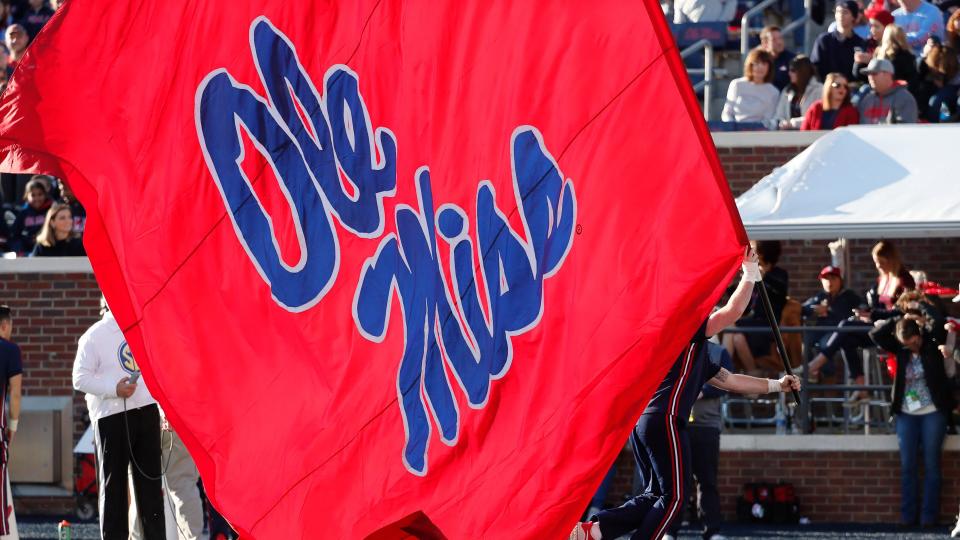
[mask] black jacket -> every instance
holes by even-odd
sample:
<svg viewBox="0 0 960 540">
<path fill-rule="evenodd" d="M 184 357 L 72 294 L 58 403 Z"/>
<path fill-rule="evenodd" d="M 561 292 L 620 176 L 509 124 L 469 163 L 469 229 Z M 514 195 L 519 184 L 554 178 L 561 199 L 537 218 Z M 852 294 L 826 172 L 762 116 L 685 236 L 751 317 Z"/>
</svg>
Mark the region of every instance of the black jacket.
<svg viewBox="0 0 960 540">
<path fill-rule="evenodd" d="M 35 257 L 57 257 L 82 256 L 86 255 L 82 241 L 78 238 L 70 238 L 63 241 L 58 241 L 49 247 L 44 246 L 38 242 L 35 245 L 31 255 Z"/>
<path fill-rule="evenodd" d="M 787 272 L 776 265 L 763 275 L 762 279 L 763 283 L 767 290 L 772 309 L 779 322 L 779 319 L 786 304 L 789 290 L 789 276 Z M 743 318 L 754 318 L 763 321 L 768 321 L 763 306 L 759 290 L 757 285 L 753 291 L 750 302 Z"/>
<path fill-rule="evenodd" d="M 849 289 L 843 289 L 835 297 L 831 298 L 827 292 L 822 292 L 806 300 L 802 306 L 802 311 L 804 318 L 816 317 L 816 321 L 817 326 L 836 326 L 841 322 L 852 316 L 853 310 L 863 303 L 862 298 L 856 293 Z M 813 309 L 825 300 L 827 300 L 828 311 L 826 316 L 817 318 Z"/>
<path fill-rule="evenodd" d="M 871 319 L 874 321 L 882 320 L 901 315 L 900 311 L 896 309 L 887 309 L 880 301 L 880 295 L 878 290 L 879 282 L 867 291 L 866 295 L 867 304 L 871 313 Z M 916 288 L 915 281 L 908 271 L 904 266 L 898 276 L 900 280 L 900 285 L 895 291 L 893 295 L 894 302 L 905 290 L 912 290 Z"/>
<path fill-rule="evenodd" d="M 921 305 L 924 313 L 932 323 L 928 324 L 929 330 L 925 331 L 920 356 L 924 371 L 924 377 L 933 402 L 937 409 L 949 419 L 955 404 L 946 374 L 943 357 L 937 347 L 945 341 L 944 318 L 930 307 Z M 870 332 L 870 338 L 881 348 L 896 355 L 897 362 L 896 375 L 894 381 L 891 414 L 901 413 L 905 389 L 904 381 L 906 366 L 910 362 L 912 353 L 901 345 L 894 335 L 895 325 L 900 318 L 896 317 L 885 321 Z"/>
<path fill-rule="evenodd" d="M 918 71 L 917 60 L 914 54 L 907 50 L 898 50 L 891 62 L 894 67 L 894 79 L 904 81 L 908 84 L 908 88 L 913 88 L 918 77 Z M 861 71 L 866 69 L 868 64 L 855 63 L 853 67 L 853 72 L 854 79 L 864 82 L 868 82 L 868 76 Z"/>
<path fill-rule="evenodd" d="M 811 61 L 814 63 L 819 80 L 824 81 L 827 75 L 832 72 L 838 72 L 842 74 L 849 80 L 853 80 L 852 72 L 854 63 L 853 58 L 856 47 L 866 51 L 866 42 L 855 33 L 845 40 L 837 31 L 822 33 L 817 39 L 811 54 Z"/>
</svg>

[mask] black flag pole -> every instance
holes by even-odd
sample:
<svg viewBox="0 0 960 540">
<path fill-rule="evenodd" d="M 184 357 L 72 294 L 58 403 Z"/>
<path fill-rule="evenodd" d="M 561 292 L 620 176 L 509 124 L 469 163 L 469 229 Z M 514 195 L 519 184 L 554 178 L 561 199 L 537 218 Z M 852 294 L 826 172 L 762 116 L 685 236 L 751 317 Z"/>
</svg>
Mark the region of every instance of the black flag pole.
<svg viewBox="0 0 960 540">
<path fill-rule="evenodd" d="M 787 375 L 793 375 L 786 349 L 781 333 L 777 319 L 773 312 L 773 308 L 764 283 L 761 279 L 757 284 L 764 309 L 771 328 L 773 332 L 778 351 L 782 361 L 784 369 Z M 800 395 L 796 390 L 792 390 L 792 393 L 798 406 L 800 406 Z"/>
</svg>

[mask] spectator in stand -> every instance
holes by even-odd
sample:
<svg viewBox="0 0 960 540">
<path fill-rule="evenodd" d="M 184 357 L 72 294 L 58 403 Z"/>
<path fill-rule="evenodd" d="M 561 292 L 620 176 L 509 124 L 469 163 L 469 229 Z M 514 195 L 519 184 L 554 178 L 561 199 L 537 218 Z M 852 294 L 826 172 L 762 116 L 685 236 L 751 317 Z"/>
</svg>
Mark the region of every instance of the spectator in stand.
<svg viewBox="0 0 960 540">
<path fill-rule="evenodd" d="M 896 302 L 903 293 L 916 287 L 914 280 L 901 260 L 898 250 L 892 242 L 884 240 L 877 243 L 872 250 L 872 255 L 878 274 L 877 284 L 866 292 L 866 304 L 857 307 L 851 316 L 838 325 L 842 327 L 871 327 L 875 322 L 886 320 L 900 314 L 896 307 Z M 815 383 L 823 366 L 831 360 L 837 352 L 841 352 L 850 374 L 858 384 L 863 384 L 862 364 L 857 357 L 857 349 L 873 346 L 866 334 L 851 332 L 833 332 L 826 341 L 826 345 L 809 364 L 809 380 Z M 866 393 L 859 392 L 852 395 L 850 402 L 855 403 L 866 399 Z"/>
<path fill-rule="evenodd" d="M 933 36 L 942 41 L 944 37 L 944 15 L 937 7 L 924 0 L 901 0 L 901 7 L 895 10 L 893 14 L 897 25 L 903 28 L 909 45 L 912 49 L 915 55 L 920 55 L 929 37 Z"/>
<path fill-rule="evenodd" d="M 917 464 L 919 450 L 923 448 L 924 478 L 922 508 L 920 514 L 920 524 L 925 527 L 936 527 L 940 512 L 941 466 L 942 446 L 950 416 L 955 404 L 945 372 L 944 359 L 938 348 L 944 337 L 944 321 L 934 310 L 920 313 L 907 313 L 901 318 L 890 319 L 879 325 L 870 332 L 871 339 L 880 347 L 896 355 L 897 365 L 894 381 L 891 411 L 896 419 L 896 429 L 901 461 L 901 525 L 912 526 L 917 524 L 917 499 L 916 486 L 919 475 Z M 932 318 L 931 331 L 923 331 L 924 321 Z"/>
<path fill-rule="evenodd" d="M 872 6 L 867 13 L 869 24 L 869 34 L 866 40 L 866 48 L 862 51 L 855 53 L 854 60 L 857 63 L 867 64 L 872 57 L 875 50 L 881 44 L 885 28 L 894 23 L 894 18 L 890 12 L 882 8 L 876 9 Z"/>
<path fill-rule="evenodd" d="M 931 38 L 928 42 L 924 56 L 918 64 L 919 75 L 914 92 L 923 118 L 931 123 L 938 123 L 942 120 L 947 120 L 958 113 L 958 90 L 960 90 L 960 67 L 956 49 L 948 45 L 941 45 Z"/>
<path fill-rule="evenodd" d="M 8 26 L 14 22 L 13 13 L 13 7 L 11 4 L 11 0 L 0 0 L 0 27 L 4 28 Z"/>
<path fill-rule="evenodd" d="M 801 130 L 829 130 L 845 126 L 858 124 L 860 120 L 858 111 L 851 103 L 850 91 L 846 77 L 840 73 L 831 73 L 827 75 L 825 84 L 822 90 L 822 98 L 807 111 L 801 126 Z"/>
<path fill-rule="evenodd" d="M 860 101 L 858 105 L 861 124 L 891 124 L 916 123 L 918 116 L 917 102 L 905 84 L 895 81 L 893 64 L 888 60 L 875 57 L 861 73 L 867 74 L 871 89 Z"/>
<path fill-rule="evenodd" d="M 837 23 L 837 30 L 824 33 L 817 38 L 811 55 L 811 59 L 817 68 L 817 72 L 822 81 L 830 73 L 837 72 L 843 74 L 849 81 L 852 76 L 853 59 L 856 49 L 864 50 L 866 46 L 865 40 L 853 32 L 853 25 L 859 13 L 859 6 L 851 0 L 837 2 L 835 10 L 835 19 Z"/>
<path fill-rule="evenodd" d="M 841 270 L 834 266 L 826 266 L 820 272 L 818 277 L 822 285 L 823 291 L 806 300 L 802 305 L 802 315 L 805 320 L 814 322 L 815 326 L 828 327 L 836 327 L 846 320 L 855 309 L 863 303 L 862 297 L 850 289 L 845 287 Z M 803 336 L 805 356 L 809 357 L 827 347 L 827 341 L 834 332 L 806 332 Z"/>
<path fill-rule="evenodd" d="M 778 322 L 787 301 L 789 286 L 789 274 L 777 265 L 783 248 L 779 241 L 750 242 L 758 257 L 763 285 L 767 290 L 771 305 Z M 757 368 L 756 357 L 769 355 L 773 341 L 772 333 L 755 333 L 743 334 L 731 329 L 724 333 L 723 344 L 729 354 L 739 360 L 742 367 L 748 374 L 759 376 L 763 371 Z M 764 310 L 758 288 L 754 288 L 750 302 L 743 316 L 734 325 L 740 327 L 770 327 Z"/>
<path fill-rule="evenodd" d="M 858 8 L 858 13 L 853 28 L 855 34 L 865 40 L 869 39 L 870 31 L 869 20 L 862 0 L 855 0 Z M 837 26 L 836 19 L 828 26 L 827 32 L 832 32 L 836 30 Z"/>
<path fill-rule="evenodd" d="M 37 35 L 42 28 L 50 19 L 53 16 L 54 12 L 50 7 L 46 5 L 46 0 L 28 0 L 29 6 L 24 16 L 19 22 L 27 31 L 31 40 Z"/>
<path fill-rule="evenodd" d="M 760 48 L 768 52 L 773 59 L 773 78 L 771 82 L 780 92 L 791 82 L 789 74 L 789 67 L 791 62 L 795 56 L 795 53 L 785 49 L 784 41 L 780 27 L 776 26 L 767 26 L 760 32 Z"/>
<path fill-rule="evenodd" d="M 678 24 L 685 23 L 716 22 L 730 22 L 733 18 L 737 8 L 738 0 L 675 0 L 674 5 L 674 23 Z"/>
<path fill-rule="evenodd" d="M 894 79 L 905 83 L 908 89 L 913 88 L 917 78 L 917 60 L 906 41 L 906 37 L 902 29 L 895 25 L 888 25 L 884 30 L 880 46 L 874 52 L 873 57 L 889 60 L 894 68 Z M 869 80 L 867 75 L 863 71 L 869 64 L 870 58 L 866 62 L 860 63 L 864 56 L 858 56 L 853 68 L 854 76 L 859 80 L 865 82 Z"/>
<path fill-rule="evenodd" d="M 807 111 L 823 96 L 823 85 L 814 79 L 814 67 L 809 58 L 804 55 L 798 55 L 790 62 L 789 73 L 790 84 L 782 90 L 774 118 L 774 123 L 772 127 L 783 130 L 795 130 L 800 128 Z"/>
<path fill-rule="evenodd" d="M 30 41 L 29 35 L 24 27 L 19 24 L 12 24 L 6 28 L 5 35 L 5 43 L 9 54 L 6 67 L 7 77 L 11 76 L 18 63 L 23 56 Z"/>
<path fill-rule="evenodd" d="M 61 202 L 69 206 L 73 217 L 73 231 L 77 236 L 82 236 L 85 228 L 86 214 L 85 210 L 81 204 L 76 199 L 72 191 L 66 182 L 60 182 L 61 192 Z"/>
<path fill-rule="evenodd" d="M 776 88 L 770 82 L 773 76 L 772 68 L 773 60 L 769 53 L 756 47 L 748 54 L 744 64 L 744 76 L 731 81 L 728 89 L 726 102 L 721 115 L 723 121 L 743 123 L 754 122 L 769 125 L 774 115 L 779 94 Z"/>
<path fill-rule="evenodd" d="M 11 250 L 23 255 L 32 252 L 37 235 L 43 227 L 47 211 L 51 207 L 52 202 L 48 195 L 47 185 L 40 175 L 35 175 L 26 185 L 24 198 L 25 202 L 18 214 L 11 231 Z"/>
<path fill-rule="evenodd" d="M 960 51 L 960 8 L 947 19 L 945 34 L 945 43 L 951 46 L 956 51 Z"/>
<path fill-rule="evenodd" d="M 63 203 L 54 203 L 48 211 L 42 230 L 37 236 L 35 245 L 31 254 L 33 256 L 55 256 L 59 257 L 70 256 L 86 256 L 81 239 L 73 231 L 74 221 L 70 207 Z"/>
</svg>

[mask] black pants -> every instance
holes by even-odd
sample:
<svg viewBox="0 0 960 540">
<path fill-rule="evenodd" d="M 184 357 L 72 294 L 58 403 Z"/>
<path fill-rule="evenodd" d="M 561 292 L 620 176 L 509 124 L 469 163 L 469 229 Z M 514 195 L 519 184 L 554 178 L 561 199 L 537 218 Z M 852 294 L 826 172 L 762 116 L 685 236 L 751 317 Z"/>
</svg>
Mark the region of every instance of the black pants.
<svg viewBox="0 0 960 540">
<path fill-rule="evenodd" d="M 630 540 L 643 540 L 659 538 L 668 530 L 677 516 L 684 496 L 683 477 L 686 464 L 684 448 L 687 444 L 687 436 L 684 424 L 671 415 L 657 414 L 643 414 L 633 431 L 632 439 L 637 468 L 644 486 L 643 492 L 619 507 L 601 511 L 596 516 L 603 538 L 615 538 L 634 531 Z"/>
<path fill-rule="evenodd" d="M 720 445 L 720 429 L 702 426 L 687 426 L 690 455 L 684 460 L 691 465 L 685 483 L 687 493 L 698 495 L 689 497 L 688 501 L 695 506 L 703 527 L 703 538 L 707 539 L 720 532 L 721 526 L 720 500 L 717 481 Z M 679 529 L 679 518 L 671 528 L 671 533 L 676 537 Z M 694 481 L 699 489 L 695 490 Z"/>
<path fill-rule="evenodd" d="M 842 353 L 851 377 L 855 378 L 863 375 L 863 363 L 857 352 L 859 348 L 867 348 L 875 346 L 867 333 L 846 333 L 834 332 L 828 339 L 825 346 L 821 351 L 830 362 L 837 351 Z M 850 318 L 839 323 L 839 327 L 871 327 L 872 323 L 867 323 L 854 318 Z"/>
<path fill-rule="evenodd" d="M 103 540 L 127 540 L 129 536 L 128 517 L 128 467 L 132 468 L 134 491 L 145 540 L 165 540 L 164 501 L 160 477 L 161 473 L 160 417 L 157 405 L 150 405 L 105 417 L 98 420 L 95 432 L 98 452 L 98 469 L 101 534 Z M 150 476 L 157 480 L 146 478 L 139 469 Z M 136 461 L 136 465 L 131 463 L 131 458 Z"/>
</svg>

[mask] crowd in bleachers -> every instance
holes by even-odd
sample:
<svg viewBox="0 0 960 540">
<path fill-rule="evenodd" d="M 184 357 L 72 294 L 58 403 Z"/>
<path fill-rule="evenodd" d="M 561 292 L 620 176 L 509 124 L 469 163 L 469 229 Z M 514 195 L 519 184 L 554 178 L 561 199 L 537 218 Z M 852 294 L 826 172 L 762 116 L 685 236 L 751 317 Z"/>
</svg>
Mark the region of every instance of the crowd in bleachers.
<svg viewBox="0 0 960 540">
<path fill-rule="evenodd" d="M 824 130 L 854 124 L 936 123 L 960 121 L 960 0 L 840 0 L 835 6 L 833 21 L 811 44 L 809 57 L 787 49 L 780 26 L 767 26 L 761 32 L 759 45 L 744 57 L 743 76 L 730 82 L 721 118 L 731 129 Z M 667 7 L 676 23 L 720 21 L 735 23 L 735 17 L 742 13 L 743 2 L 677 0 Z M 783 0 L 791 9 L 795 9 L 793 0 Z"/>
<path fill-rule="evenodd" d="M 85 252 L 81 241 L 86 219 L 86 213 L 66 184 L 50 176 L 7 174 L 0 174 L 0 185 L 2 189 L 2 217 L 0 221 L 0 252 L 7 258 L 29 256 L 84 256 Z M 22 193 L 22 199 L 12 197 L 16 193 Z"/>
<path fill-rule="evenodd" d="M 83 232 L 86 214 L 64 182 L 50 176 L 2 173 L 0 178 L 0 252 L 4 257 L 27 256 L 81 256 L 85 254 L 80 238 Z M 7 82 L 30 43 L 54 14 L 62 0 L 0 0 L 0 20 L 3 26 L 4 43 L 0 50 L 4 67 L 0 72 L 0 93 L 6 88 Z"/>
</svg>

